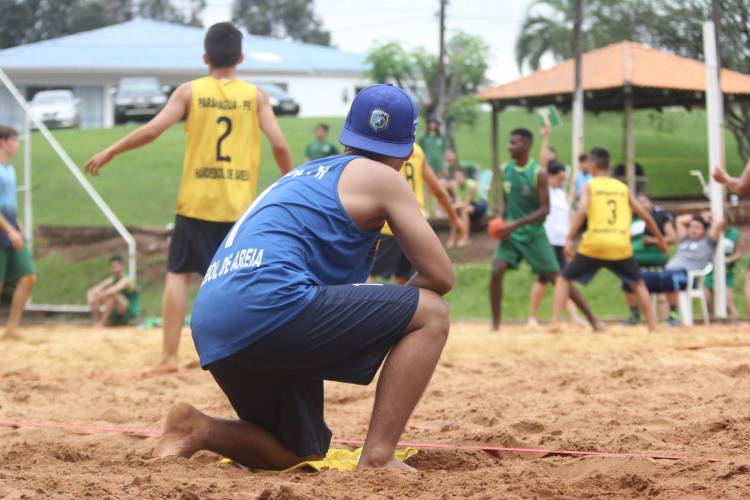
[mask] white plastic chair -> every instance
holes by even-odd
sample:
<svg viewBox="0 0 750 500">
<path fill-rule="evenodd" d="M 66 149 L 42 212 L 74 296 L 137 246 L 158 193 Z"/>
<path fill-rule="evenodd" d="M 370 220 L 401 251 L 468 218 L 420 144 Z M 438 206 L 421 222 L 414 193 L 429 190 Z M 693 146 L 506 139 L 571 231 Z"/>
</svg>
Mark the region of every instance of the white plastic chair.
<svg viewBox="0 0 750 500">
<path fill-rule="evenodd" d="M 687 279 L 686 289 L 678 293 L 678 304 L 681 321 L 684 326 L 693 326 L 693 313 L 692 302 L 697 298 L 700 302 L 704 323 L 709 325 L 709 315 L 708 306 L 704 291 L 704 282 L 707 275 L 710 274 L 713 268 L 713 264 L 709 263 L 706 267 L 700 270 L 693 271 L 689 271 Z"/>
</svg>

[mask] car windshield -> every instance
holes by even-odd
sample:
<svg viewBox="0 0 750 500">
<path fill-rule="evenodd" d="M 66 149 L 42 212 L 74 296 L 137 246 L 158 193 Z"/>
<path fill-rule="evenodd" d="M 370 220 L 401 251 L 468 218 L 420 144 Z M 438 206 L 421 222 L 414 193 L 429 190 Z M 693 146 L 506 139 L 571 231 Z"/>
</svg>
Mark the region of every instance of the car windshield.
<svg viewBox="0 0 750 500">
<path fill-rule="evenodd" d="M 260 84 L 259 87 L 269 95 L 278 98 L 287 98 L 289 97 L 283 89 L 276 85 L 270 84 Z"/>
<path fill-rule="evenodd" d="M 135 94 L 139 95 L 159 93 L 159 82 L 155 79 L 146 78 L 148 79 L 125 79 L 120 82 L 119 89 L 119 94 Z"/>
<path fill-rule="evenodd" d="M 32 101 L 35 104 L 41 104 L 45 105 L 54 104 L 66 104 L 71 102 L 71 98 L 70 94 L 64 93 L 42 93 L 35 95 Z"/>
</svg>

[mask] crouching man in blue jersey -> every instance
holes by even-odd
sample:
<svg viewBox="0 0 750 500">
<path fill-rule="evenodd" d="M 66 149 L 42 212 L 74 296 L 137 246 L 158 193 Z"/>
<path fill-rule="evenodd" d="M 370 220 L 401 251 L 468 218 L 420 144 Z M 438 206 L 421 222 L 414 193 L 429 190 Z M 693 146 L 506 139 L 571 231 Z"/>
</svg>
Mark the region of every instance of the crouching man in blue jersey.
<svg viewBox="0 0 750 500">
<path fill-rule="evenodd" d="M 240 420 L 222 420 L 207 416 L 188 404 L 178 403 L 167 416 L 164 432 L 154 451 L 155 456 L 190 456 L 202 449 L 212 450 L 250 468 L 281 469 L 326 455 L 332 435 L 324 420 L 324 379 L 366 385 L 383 364 L 359 469 L 378 467 L 411 468 L 394 459 L 394 449 L 435 368 L 449 331 L 448 307 L 441 297 L 453 287 L 452 266 L 439 240 L 421 214 L 412 191 L 398 171 L 412 151 L 418 115 L 414 101 L 398 87 L 380 84 L 363 89 L 354 100 L 339 140 L 346 147 L 345 154 L 308 162 L 289 172 L 260 195 L 228 233 L 205 276 L 193 308 L 192 334 L 203 368 L 209 370 L 233 406 Z M 403 251 L 419 272 L 408 286 L 365 284 L 376 252 L 381 227 L 387 221 Z"/>
</svg>

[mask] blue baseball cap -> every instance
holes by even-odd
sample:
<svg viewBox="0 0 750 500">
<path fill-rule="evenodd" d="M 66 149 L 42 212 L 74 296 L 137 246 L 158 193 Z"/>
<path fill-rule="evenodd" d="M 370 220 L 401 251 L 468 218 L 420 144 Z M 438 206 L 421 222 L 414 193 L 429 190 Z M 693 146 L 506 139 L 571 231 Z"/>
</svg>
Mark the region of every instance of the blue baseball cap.
<svg viewBox="0 0 750 500">
<path fill-rule="evenodd" d="M 339 138 L 341 145 L 394 158 L 408 158 L 412 153 L 418 120 L 418 111 L 415 102 L 404 90 L 390 84 L 376 84 L 361 90 L 354 99 Z"/>
</svg>

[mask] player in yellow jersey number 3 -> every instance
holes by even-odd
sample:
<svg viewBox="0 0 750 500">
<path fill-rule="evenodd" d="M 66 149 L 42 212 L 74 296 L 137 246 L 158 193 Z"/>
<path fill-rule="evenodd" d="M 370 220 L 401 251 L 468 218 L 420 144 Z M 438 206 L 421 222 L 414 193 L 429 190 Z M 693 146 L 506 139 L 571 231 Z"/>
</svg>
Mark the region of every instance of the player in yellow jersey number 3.
<svg viewBox="0 0 750 500">
<path fill-rule="evenodd" d="M 180 85 L 174 92 L 163 110 L 149 122 L 91 158 L 84 167 L 89 174 L 97 175 L 102 167 L 119 154 L 144 146 L 157 138 L 173 124 L 186 116 L 186 150 L 176 211 L 175 226 L 170 244 L 162 311 L 164 323 L 162 356 L 151 372 L 169 372 L 178 370 L 177 356 L 181 331 L 187 309 L 187 288 L 191 273 L 204 275 L 213 256 L 231 227 L 255 198 L 261 153 L 260 130 L 268 137 L 277 164 L 282 175 L 292 168 L 289 149 L 265 94 L 254 85 L 236 78 L 236 66 L 243 62 L 242 33 L 230 23 L 216 23 L 206 33 L 204 61 L 209 67 L 210 75 Z"/>
</svg>

